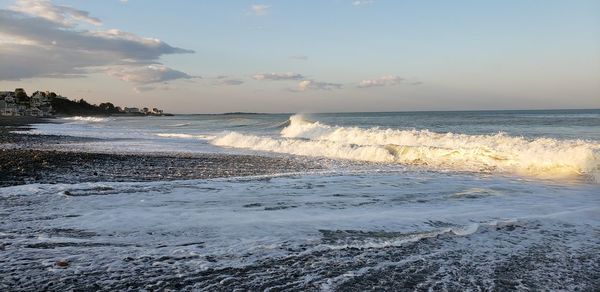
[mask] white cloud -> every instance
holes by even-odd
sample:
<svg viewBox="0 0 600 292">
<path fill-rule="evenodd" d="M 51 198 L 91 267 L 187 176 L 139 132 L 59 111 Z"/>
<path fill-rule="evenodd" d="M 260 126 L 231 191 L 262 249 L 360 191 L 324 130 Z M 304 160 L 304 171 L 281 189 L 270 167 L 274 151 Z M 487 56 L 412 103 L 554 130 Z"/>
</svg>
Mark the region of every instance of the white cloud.
<svg viewBox="0 0 600 292">
<path fill-rule="evenodd" d="M 364 80 L 360 81 L 357 87 L 363 88 L 372 87 L 377 87 L 395 85 L 400 84 L 404 79 L 398 76 L 391 75 L 387 75 L 376 79 L 372 79 Z"/>
<path fill-rule="evenodd" d="M 129 66 L 129 65 L 109 67 L 105 73 L 118 78 L 124 81 L 140 84 L 157 83 L 171 81 L 177 79 L 187 79 L 196 78 L 183 72 L 172 69 L 163 65 L 154 65 L 140 66 Z"/>
<path fill-rule="evenodd" d="M 193 51 L 177 48 L 155 38 L 147 38 L 118 30 L 84 30 L 77 26 L 81 24 L 102 24 L 99 19 L 91 17 L 88 12 L 64 6 L 53 5 L 49 0 L 19 0 L 11 10 L 0 9 L 0 36 L 4 36 L 0 42 L 0 54 L 2 61 L 0 68 L 0 80 L 19 80 L 24 78 L 47 77 L 61 78 L 70 77 L 81 77 L 93 72 L 106 72 L 121 79 L 137 83 L 161 82 L 178 79 L 188 79 L 193 77 L 186 73 L 168 68 L 157 63 L 161 56 L 168 54 L 193 53 Z"/>
<path fill-rule="evenodd" d="M 270 5 L 255 4 L 250 7 L 250 12 L 255 15 L 260 16 L 268 14 L 271 7 Z"/>
<path fill-rule="evenodd" d="M 355 6 L 358 6 L 372 4 L 376 1 L 374 0 L 356 0 L 351 3 Z"/>
<path fill-rule="evenodd" d="M 286 72 L 288 73 L 269 73 L 257 74 L 253 76 L 253 79 L 258 80 L 299 80 L 304 78 L 304 76 L 298 73 L 290 72 Z"/>
<path fill-rule="evenodd" d="M 95 25 L 101 25 L 102 21 L 99 19 L 91 16 L 88 12 L 65 6 L 56 5 L 52 4 L 50 0 L 17 0 L 14 6 L 11 6 L 12 10 L 24 13 L 30 15 L 47 19 L 48 20 L 68 26 L 73 25 L 75 21 L 80 21 Z"/>
<path fill-rule="evenodd" d="M 313 80 L 302 80 L 298 85 L 298 91 L 319 90 L 329 90 L 338 89 L 342 88 L 342 84 L 323 82 L 321 82 Z"/>
</svg>

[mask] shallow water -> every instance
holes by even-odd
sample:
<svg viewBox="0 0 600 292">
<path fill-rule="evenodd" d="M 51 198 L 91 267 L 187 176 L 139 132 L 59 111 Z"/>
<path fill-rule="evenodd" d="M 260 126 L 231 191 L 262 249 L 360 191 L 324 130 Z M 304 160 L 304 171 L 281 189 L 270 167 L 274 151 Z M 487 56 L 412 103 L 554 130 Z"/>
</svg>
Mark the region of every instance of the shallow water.
<svg viewBox="0 0 600 292">
<path fill-rule="evenodd" d="M 102 141 L 61 146 L 74 150 L 197 153 L 211 152 L 293 156 L 323 164 L 323 170 L 306 170 L 298 173 L 240 178 L 134 183 L 38 184 L 0 188 L 0 269 L 3 275 L 0 287 L 46 288 L 177 289 L 231 290 L 235 288 L 262 290 L 269 288 L 306 290 L 399 289 L 595 290 L 600 286 L 600 186 L 593 178 L 598 169 L 599 111 L 570 112 L 506 112 L 449 114 L 411 113 L 304 115 L 289 119 L 290 115 L 188 116 L 165 118 L 119 118 L 70 120 L 66 123 L 36 125 L 34 132 L 106 138 Z M 422 147 L 420 161 L 404 159 L 407 152 L 385 152 L 390 147 Z M 435 156 L 431 149 L 449 149 L 454 155 Z M 69 262 L 67 269 L 55 266 L 59 258 Z M 509 157 L 505 159 L 488 159 L 491 154 Z"/>
</svg>

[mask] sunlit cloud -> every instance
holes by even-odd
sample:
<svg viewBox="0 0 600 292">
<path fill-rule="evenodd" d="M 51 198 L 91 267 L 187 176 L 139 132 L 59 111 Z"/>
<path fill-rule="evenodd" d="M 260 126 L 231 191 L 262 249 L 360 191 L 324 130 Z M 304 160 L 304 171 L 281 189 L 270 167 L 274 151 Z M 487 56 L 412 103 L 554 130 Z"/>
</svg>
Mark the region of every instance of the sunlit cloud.
<svg viewBox="0 0 600 292">
<path fill-rule="evenodd" d="M 79 21 L 98 26 L 102 24 L 101 20 L 95 17 L 93 17 L 86 11 L 80 10 L 65 6 L 55 5 L 49 0 L 18 0 L 11 8 L 12 10 L 24 13 L 32 16 L 39 17 L 68 26 L 73 25 Z"/>
<path fill-rule="evenodd" d="M 298 80 L 306 78 L 301 74 L 292 72 L 287 72 L 285 73 L 267 73 L 257 74 L 251 77 L 254 79 L 257 80 Z"/>
<path fill-rule="evenodd" d="M 313 90 L 331 90 L 338 89 L 342 88 L 343 84 L 325 82 L 321 82 L 313 80 L 303 80 L 298 84 L 298 88 L 297 91 L 304 92 L 304 91 Z"/>
<path fill-rule="evenodd" d="M 4 58 L 0 67 L 0 80 L 16 80 L 41 77 L 63 78 L 82 77 L 92 73 L 105 72 L 122 80 L 137 83 L 165 82 L 180 79 L 188 79 L 194 77 L 183 72 L 172 69 L 158 63 L 159 58 L 163 55 L 193 53 L 193 51 L 175 47 L 155 38 L 149 38 L 116 29 L 104 30 L 89 30 L 81 29 L 80 25 L 101 25 L 101 20 L 91 16 L 88 12 L 65 6 L 56 5 L 46 0 L 18 0 L 10 10 L 0 8 L 0 54 Z"/>
<path fill-rule="evenodd" d="M 250 12 L 255 15 L 260 16 L 262 16 L 268 14 L 271 7 L 270 5 L 255 4 L 250 7 Z"/>
<path fill-rule="evenodd" d="M 185 79 L 198 78 L 200 77 L 191 76 L 183 72 L 172 69 L 163 65 L 154 65 L 140 66 L 130 66 L 128 65 L 111 67 L 105 72 L 109 75 L 116 77 L 121 80 L 141 84 L 165 82 L 180 79 Z"/>
<path fill-rule="evenodd" d="M 404 79 L 398 76 L 391 75 L 387 75 L 376 79 L 371 79 L 363 80 L 358 83 L 357 87 L 361 88 L 386 86 L 397 85 L 401 83 Z"/>
</svg>

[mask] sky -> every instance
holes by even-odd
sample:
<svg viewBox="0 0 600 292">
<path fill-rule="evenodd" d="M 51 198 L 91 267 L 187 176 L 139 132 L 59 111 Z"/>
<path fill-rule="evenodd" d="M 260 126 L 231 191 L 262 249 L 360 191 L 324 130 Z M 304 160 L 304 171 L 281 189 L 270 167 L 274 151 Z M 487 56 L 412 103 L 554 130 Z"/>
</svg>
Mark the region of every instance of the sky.
<svg viewBox="0 0 600 292">
<path fill-rule="evenodd" d="M 338 112 L 439 110 L 520 109 L 600 108 L 600 0 L 455 0 L 445 1 L 399 0 L 282 0 L 274 1 L 148 0 L 0 0 L 0 91 L 23 87 L 29 93 L 38 90 L 53 91 L 73 99 L 83 98 L 93 103 L 109 101 L 117 105 L 159 107 L 174 113 L 266 112 Z"/>
</svg>

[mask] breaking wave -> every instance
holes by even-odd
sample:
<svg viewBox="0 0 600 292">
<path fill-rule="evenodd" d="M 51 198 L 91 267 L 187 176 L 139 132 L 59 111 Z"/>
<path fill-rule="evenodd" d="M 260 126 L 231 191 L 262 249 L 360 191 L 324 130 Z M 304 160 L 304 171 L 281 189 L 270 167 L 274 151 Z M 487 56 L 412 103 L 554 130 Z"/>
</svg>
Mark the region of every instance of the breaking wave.
<svg viewBox="0 0 600 292">
<path fill-rule="evenodd" d="M 426 130 L 408 130 L 330 126 L 319 122 L 308 121 L 300 115 L 293 115 L 289 121 L 289 125 L 281 130 L 281 136 L 276 138 L 243 134 L 235 132 L 226 133 L 212 140 L 212 144 L 219 146 L 301 155 L 384 163 L 398 163 L 412 165 L 420 165 L 436 169 L 443 169 L 469 171 L 503 172 L 547 178 L 589 175 L 598 181 L 600 169 L 600 143 L 581 140 L 562 140 L 550 138 L 529 139 L 511 136 L 501 133 L 493 135 L 473 135 L 450 133 L 437 133 Z"/>
<path fill-rule="evenodd" d="M 104 122 L 110 120 L 107 118 L 96 117 L 86 116 L 76 116 L 72 117 L 66 117 L 62 119 L 64 120 L 80 122 L 86 122 L 97 123 Z"/>
</svg>

